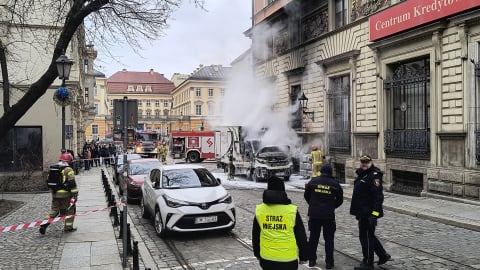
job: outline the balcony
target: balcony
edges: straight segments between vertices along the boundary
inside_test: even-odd
[[[388,155],[386,156],[407,158],[414,159],[430,159],[430,131],[423,129],[406,129],[404,130],[385,130],[384,134],[385,136],[384,140],[385,142],[385,153]]]
[[[164,116],[166,115],[158,116],[158,117],[154,115],[150,116],[142,115],[138,117],[138,121],[144,121],[163,122],[180,122],[182,121],[187,122],[191,120],[191,116],[172,115]],[[113,117],[112,115],[108,115],[104,117],[106,121],[113,121]]]
[[[328,137],[329,151],[339,153],[347,153],[349,154],[351,150],[351,135],[350,131],[338,131],[336,132],[330,132],[328,133]]]

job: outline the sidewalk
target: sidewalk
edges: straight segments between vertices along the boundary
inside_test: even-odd
[[[418,197],[402,195],[388,192],[384,192],[384,209],[412,216],[430,220],[450,225],[477,231],[480,231],[480,205],[475,205],[425,197]],[[345,199],[351,200],[353,190],[353,186],[349,185],[343,185]],[[289,185],[294,186],[300,189],[304,189],[304,185],[308,180],[303,181],[297,181],[287,182]]]
[[[118,269],[122,269],[121,258],[114,231],[111,220],[109,216],[109,211],[101,211],[79,216],[75,218],[74,226],[78,230],[71,233],[64,233],[61,241],[65,243],[59,266],[59,269],[71,270],[90,269],[114,270]],[[106,208],[107,204],[103,190],[100,168],[95,167],[88,171],[85,171],[75,177],[79,188],[79,196],[77,204],[77,212]]]

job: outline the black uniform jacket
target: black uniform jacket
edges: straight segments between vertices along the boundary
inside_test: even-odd
[[[372,216],[372,212],[375,211],[379,213],[378,217],[383,217],[383,209],[382,205],[384,199],[382,181],[383,174],[380,169],[372,165],[368,170],[356,169],[357,177],[354,182],[354,188],[351,203],[350,214],[355,216],[357,219]]]
[[[304,261],[308,260],[307,238],[303,222],[300,215],[297,210],[295,226],[294,227],[294,232],[297,245],[299,249],[299,256],[300,260]],[[263,194],[263,202],[266,204],[291,204],[291,200],[287,196],[286,192],[282,191],[269,190],[265,190]],[[252,242],[254,254],[255,257],[260,258],[260,226],[255,216],[253,221],[252,236]]]
[[[310,182],[306,185],[304,195],[305,200],[309,204],[308,213],[308,217],[315,219],[335,219],[335,208],[338,208],[343,202],[343,191],[340,185],[337,180],[332,177],[326,176],[320,176],[318,177],[313,177]]]

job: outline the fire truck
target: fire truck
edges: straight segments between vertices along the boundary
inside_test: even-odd
[[[154,157],[156,158],[158,154],[158,147],[160,143],[159,138],[160,140],[160,136],[159,132],[147,130],[149,131],[141,131],[137,130],[135,134],[135,144],[134,153],[140,154],[142,156]]]
[[[186,158],[187,161],[192,162],[200,162],[206,159],[215,159],[215,131],[178,131],[171,134],[170,149],[171,156],[176,159]]]

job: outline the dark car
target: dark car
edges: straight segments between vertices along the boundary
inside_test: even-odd
[[[123,189],[127,188],[127,202],[139,202],[142,198],[142,192],[141,188],[144,182],[144,178],[149,175],[151,170],[157,167],[162,166],[162,164],[159,160],[150,158],[144,159],[137,159],[128,161],[128,168],[127,177],[121,177],[122,180],[120,186],[120,191],[123,196]]]
[[[122,174],[123,172],[123,158],[124,158],[123,154],[116,156],[114,167],[113,165],[113,179],[116,185],[117,184],[118,185]],[[128,154],[127,157],[127,161],[130,160],[141,159],[141,156],[137,154]]]

